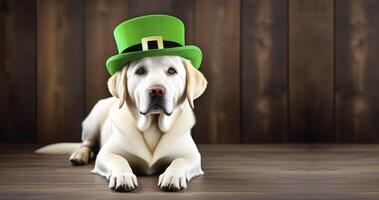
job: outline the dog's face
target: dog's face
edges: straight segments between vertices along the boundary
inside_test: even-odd
[[[141,115],[158,114],[163,114],[170,116],[173,112],[176,106],[185,100],[188,99],[193,108],[193,100],[199,97],[205,90],[207,82],[202,74],[192,66],[189,60],[183,58],[178,56],[158,56],[156,57],[149,57],[134,61],[115,74],[109,79],[108,84],[109,89],[112,95],[120,99],[120,106],[129,98]]]
[[[127,70],[127,89],[131,99],[138,109],[140,113],[144,115],[149,114],[156,114],[163,113],[167,115],[171,115],[175,106],[183,95],[185,90],[186,78],[186,73],[182,59],[178,57],[163,56],[161,57],[154,57],[144,58],[130,63],[130,64]]]

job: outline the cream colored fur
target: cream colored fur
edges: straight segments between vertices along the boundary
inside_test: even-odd
[[[145,58],[131,63],[111,77],[108,82],[108,87],[113,97],[101,100],[96,104],[88,116],[83,122],[82,142],[80,146],[71,145],[71,151],[74,151],[69,160],[77,164],[86,164],[94,145],[99,142],[100,150],[97,156],[93,172],[109,179],[109,187],[118,191],[130,191],[139,186],[135,172],[150,174],[162,172],[158,180],[158,186],[164,190],[176,191],[187,187],[187,181],[196,176],[203,174],[201,167],[201,156],[191,136],[191,129],[195,123],[195,117],[192,110],[194,106],[193,101],[204,92],[207,82],[203,75],[191,65],[190,61],[177,56],[162,56]],[[155,84],[163,85],[166,89],[167,98],[165,106],[171,115],[156,111],[144,115],[140,113],[147,106],[146,88]],[[135,76],[135,70],[142,65],[148,71],[146,76]],[[168,76],[165,70],[170,66],[175,68],[178,73],[174,76]],[[53,152],[54,146],[48,146],[39,150],[40,153]],[[71,152],[67,148],[64,152]]]

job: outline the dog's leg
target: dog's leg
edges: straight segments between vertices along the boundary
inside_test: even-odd
[[[83,146],[72,154],[71,155],[69,159],[73,165],[84,165],[88,164],[91,151],[91,149],[89,147]]]
[[[134,190],[138,185],[137,179],[132,170],[127,160],[121,156],[114,153],[106,152],[101,149],[97,157],[95,168],[93,171],[94,172],[104,176],[108,179],[109,183],[109,188],[116,191],[121,192],[126,192]]]
[[[101,126],[104,122],[108,114],[108,112],[113,102],[108,99],[104,99],[106,100],[101,100],[96,104],[82,124],[82,144],[80,148],[70,156],[70,160],[72,164],[77,165],[84,165],[88,163],[90,156],[91,151],[99,140]]]
[[[77,150],[70,156],[70,160],[73,165],[83,165],[88,164],[90,156],[91,151],[96,143],[99,137],[100,129],[99,131],[97,127],[93,127],[96,125],[94,124],[89,124],[88,121],[89,116],[82,124],[83,129],[82,138],[82,142],[81,147]]]
[[[192,153],[182,157],[174,159],[170,165],[165,171],[164,173],[159,176],[158,186],[164,191],[178,191],[187,188],[187,180],[189,181],[193,177],[204,173],[201,170],[200,163],[201,161],[200,154],[196,152],[197,153]]]

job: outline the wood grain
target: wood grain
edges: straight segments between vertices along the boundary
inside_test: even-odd
[[[32,200],[55,199],[111,199],[163,199],[250,199],[296,199],[300,200],[341,199],[348,200],[377,199],[379,194],[379,185],[377,178],[379,149],[378,145],[199,145],[199,149],[202,155],[202,165],[205,175],[193,178],[188,185],[188,189],[177,193],[168,193],[160,191],[157,186],[158,175],[146,176],[137,176],[139,186],[137,190],[131,193],[116,193],[109,190],[107,182],[104,178],[90,173],[93,165],[77,167],[69,165],[68,156],[32,154],[33,149],[23,146],[14,147],[6,146],[0,146],[0,198],[9,200],[18,199]]]
[[[80,124],[84,117],[84,31],[84,1],[78,1],[74,0],[66,1],[59,1],[41,0],[37,2],[37,33],[38,85],[38,142],[43,143],[50,143],[60,141],[79,141],[81,135]]]
[[[353,142],[370,143],[379,141],[379,135],[377,131],[379,128],[379,118],[377,117],[379,110],[378,101],[379,103],[379,93],[377,89],[379,82],[379,72],[377,68],[379,60],[376,52],[379,50],[379,21],[377,15],[379,7],[379,2],[375,1],[338,1],[336,3],[336,98],[336,133],[338,142]]]
[[[289,0],[289,110],[290,114],[289,119],[289,131],[288,140],[295,142],[333,142],[335,138],[333,127],[333,115],[334,111],[333,106],[334,79],[333,42],[333,1],[329,0]]]
[[[113,31],[116,26],[127,19],[128,11],[128,2],[124,0],[112,0],[108,1],[104,0],[92,0],[90,1],[86,1],[85,22],[85,85],[85,105],[86,113],[87,115],[97,101],[110,95],[107,88],[107,82],[109,75],[106,69],[106,60],[113,55],[118,54],[113,34]]]
[[[1,95],[0,100],[0,142],[36,142],[36,54],[35,50],[36,46],[36,32],[35,1],[19,0],[0,0],[0,91]]]
[[[204,0],[200,1],[196,1],[195,18],[195,44],[199,46],[203,52],[203,62],[200,69],[208,80],[208,87],[204,95],[196,102],[195,109],[197,116],[197,124],[193,132],[194,137],[200,142],[215,143],[235,143],[240,141],[240,54],[240,1],[234,0]]]
[[[243,10],[242,21],[242,63],[242,89],[242,135],[241,142],[247,143],[287,142],[287,91],[287,74],[288,24],[287,1],[283,0],[278,1],[276,0],[244,0],[242,6]]]
[[[193,130],[193,137],[197,143],[220,143],[313,142],[368,143],[379,142],[379,117],[379,93],[376,87],[379,83],[378,60],[376,54],[379,49],[379,19],[378,15],[379,3],[374,0],[199,0],[142,0],[50,0],[0,0],[0,142],[31,142],[50,143],[60,141],[80,141],[80,122],[99,99],[109,96],[106,86],[108,75],[105,68],[106,59],[117,53],[112,31],[117,24],[129,18],[142,15],[159,13],[174,15],[182,19],[186,27],[186,42],[200,47],[204,52],[201,70],[210,82],[206,93],[196,102],[197,124]]]

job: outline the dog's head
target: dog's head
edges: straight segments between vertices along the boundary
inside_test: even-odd
[[[112,76],[108,81],[108,87],[111,94],[120,99],[120,107],[129,100],[141,115],[147,115],[162,114],[169,116],[173,113],[175,108],[180,104],[188,100],[192,108],[194,107],[193,101],[201,95],[206,90],[207,82],[202,73],[194,68],[189,60],[183,58],[178,56],[158,56],[156,57],[149,57],[134,61],[127,65],[123,69]]]

